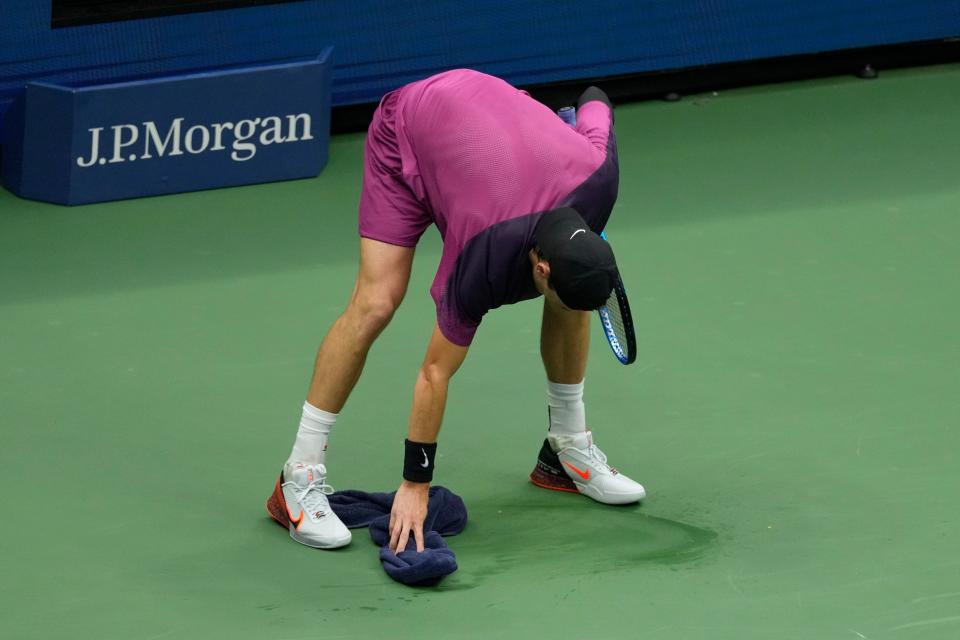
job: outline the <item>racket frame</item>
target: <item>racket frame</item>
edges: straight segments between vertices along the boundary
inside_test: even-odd
[[[614,285],[614,297],[619,308],[625,332],[626,344],[622,344],[614,329],[609,307],[607,303],[598,309],[602,329],[614,355],[618,361],[625,365],[629,365],[636,360],[637,350],[635,333],[632,315],[624,286],[621,277],[617,275]],[[604,240],[609,241],[604,231],[600,233]]]

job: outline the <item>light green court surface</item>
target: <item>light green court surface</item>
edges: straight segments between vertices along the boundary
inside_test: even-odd
[[[883,640],[960,638],[960,524],[958,464],[960,214],[960,66],[890,72],[873,82],[842,78],[618,107],[622,195],[608,227],[638,319],[641,356],[629,369],[616,364],[596,327],[587,384],[588,420],[612,463],[647,486],[651,496],[640,507],[608,508],[578,496],[544,491],[526,482],[545,431],[544,381],[538,353],[539,302],[492,312],[453,386],[441,442],[438,481],[464,496],[472,518],[465,533],[449,540],[462,568],[436,589],[410,589],[389,580],[365,531],[345,550],[324,553],[299,546],[265,515],[264,502],[291,444],[317,344],[351,292],[357,257],[356,222],[363,135],[334,137],[329,168],[317,179],[67,209],[0,196],[0,476],[2,487],[0,637],[37,639],[564,638]],[[397,484],[413,379],[434,321],[428,290],[441,246],[433,230],[420,247],[407,300],[380,341],[331,441],[331,481],[336,487],[391,491]]]

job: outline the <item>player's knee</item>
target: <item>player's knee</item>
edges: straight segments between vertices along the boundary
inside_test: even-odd
[[[383,292],[359,292],[354,302],[361,331],[364,334],[377,335],[385,328],[392,318],[401,301],[400,296],[393,296]]]
[[[423,381],[431,386],[440,385],[447,385],[452,375],[449,369],[442,366],[436,363],[426,363],[421,367],[420,376]]]

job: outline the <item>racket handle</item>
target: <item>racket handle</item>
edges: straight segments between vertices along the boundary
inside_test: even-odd
[[[573,127],[576,127],[576,111],[574,107],[570,106],[566,106],[561,108],[557,111],[557,115],[567,124]]]

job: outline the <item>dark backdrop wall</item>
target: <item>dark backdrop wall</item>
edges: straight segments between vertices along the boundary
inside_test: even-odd
[[[444,69],[465,66],[499,75],[518,85],[664,70],[895,43],[940,39],[960,34],[960,3],[956,0],[604,0],[580,2],[491,0],[484,2],[351,0],[310,0],[55,28],[52,4],[36,0],[10,0],[0,4],[0,127],[8,104],[29,80],[89,83],[309,56],[334,44],[334,106],[374,101],[394,87]]]

